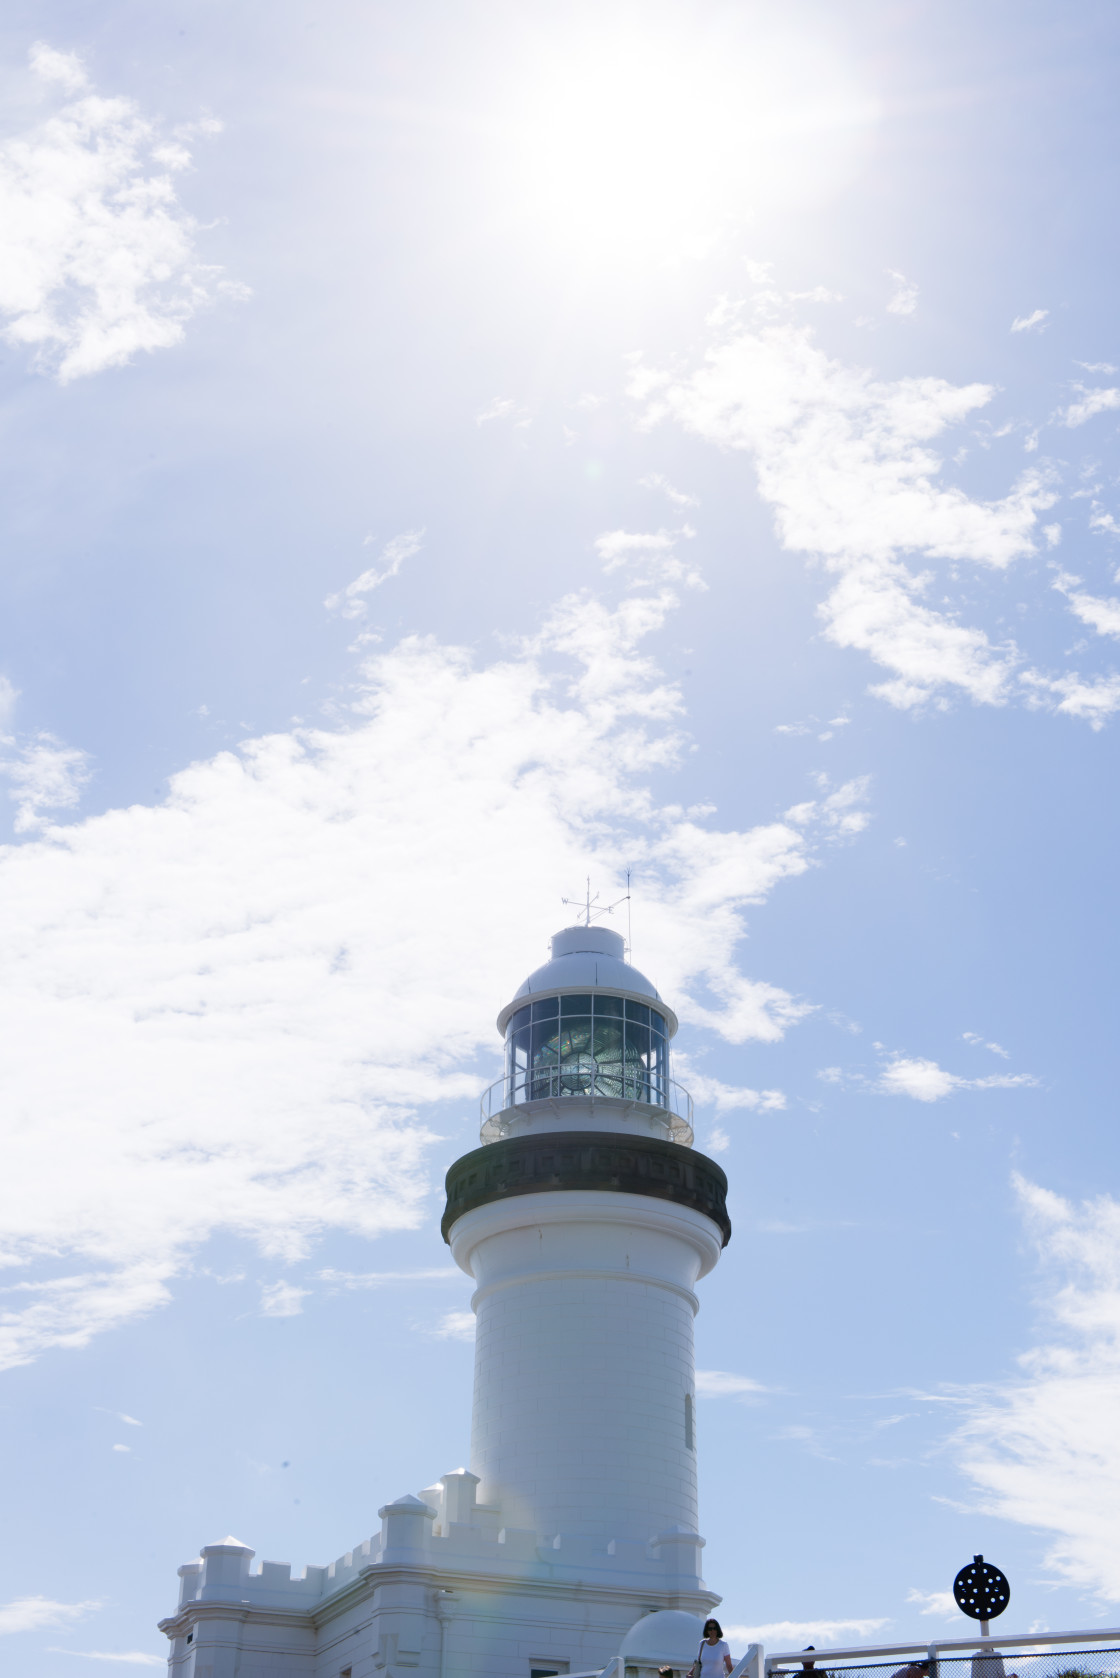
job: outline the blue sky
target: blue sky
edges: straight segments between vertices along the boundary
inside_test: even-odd
[[[1115,1130],[1116,731],[1120,728],[1120,335],[1115,314],[1118,18],[1109,6],[817,4],[13,4],[0,27],[0,317],[4,899],[3,1429],[7,1502],[0,1658],[45,1676],[158,1662],[178,1565],[231,1530],[268,1559],[324,1563],[373,1531],[379,1506],[466,1459],[470,1393],[469,1289],[438,1238],[442,1172],[477,1139],[477,1093],[499,1068],[494,1020],[590,875],[607,902],[633,870],[632,953],[681,1014],[676,1073],[698,1097],[698,1142],[728,1169],[735,1233],[698,1318],[703,1529],[725,1623],[781,1644],[952,1635],[964,1626],[944,1594],[977,1550],[1010,1574],[1009,1630],[1114,1623],[1120,1594],[1120,1227]]]

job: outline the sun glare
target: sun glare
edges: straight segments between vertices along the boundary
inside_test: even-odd
[[[677,40],[636,31],[625,37],[592,37],[550,53],[514,81],[520,88],[509,133],[517,190],[527,212],[549,238],[601,256],[671,260],[703,255],[729,226],[749,225],[767,209],[804,203],[838,185],[859,158],[877,113],[874,102],[835,56],[794,41]]]

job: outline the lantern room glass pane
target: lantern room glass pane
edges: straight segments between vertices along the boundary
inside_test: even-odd
[[[643,1004],[616,997],[581,992],[573,996],[536,999],[510,1017],[506,1039],[507,1101],[512,1105],[528,1100],[553,1099],[567,1095],[599,1096],[668,1105],[668,1044],[665,1017]]]

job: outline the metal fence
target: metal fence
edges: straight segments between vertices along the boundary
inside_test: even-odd
[[[766,1677],[813,1678],[895,1678],[896,1674],[911,1678],[1120,1678],[1120,1634],[1111,1630],[1103,1646],[1094,1639],[1094,1647],[1073,1647],[1095,1635],[1066,1634],[1058,1641],[1036,1634],[1030,1638],[978,1640],[971,1646],[935,1644],[923,1648],[913,1647],[883,1660],[884,1650],[867,1650],[861,1659],[846,1651],[813,1653],[811,1667],[806,1667],[806,1653],[776,1655],[765,1659]]]
[[[525,1103],[575,1098],[632,1102],[660,1109],[669,1126],[672,1139],[690,1145],[693,1139],[693,1102],[687,1090],[664,1073],[639,1063],[598,1061],[589,1058],[574,1065],[534,1067],[507,1073],[484,1092],[480,1104],[483,1141],[496,1140],[503,1134],[502,1117]]]

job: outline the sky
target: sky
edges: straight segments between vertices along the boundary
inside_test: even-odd
[[[10,0],[0,24],[0,829],[5,1167],[0,1183],[3,1521],[0,1669],[46,1677],[162,1664],[178,1566],[231,1531],[267,1560],[327,1563],[377,1529],[379,1507],[467,1460],[472,1356],[469,1290],[439,1237],[443,1172],[478,1140],[478,1096],[501,1067],[495,1019],[590,883],[618,929],[681,1020],[674,1069],[697,1101],[697,1144],[727,1170],[734,1232],[696,1323],[704,1569],[737,1653],[749,1634],[776,1648],[967,1635],[949,1587],[977,1551],[1009,1574],[1008,1631],[1112,1626],[1120,1617],[1120,1155],[1115,1126],[1120,686],[1120,336],[1115,305],[1120,17],[1106,4],[947,0],[348,3]]]

